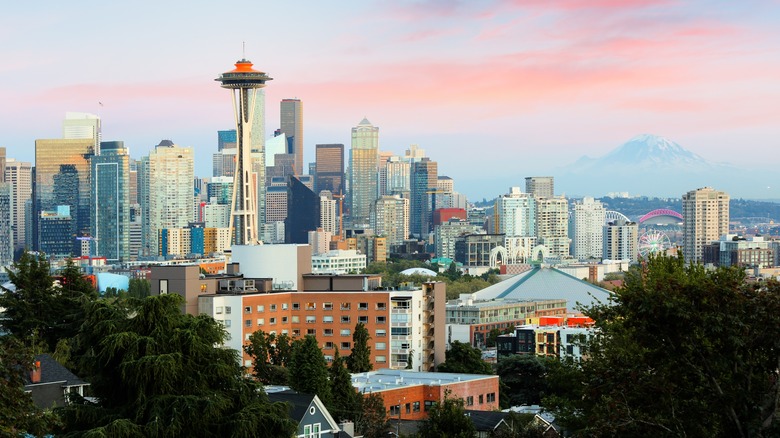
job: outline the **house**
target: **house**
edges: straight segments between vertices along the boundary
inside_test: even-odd
[[[499,411],[486,411],[466,410],[466,414],[472,421],[475,427],[477,433],[476,438],[487,438],[495,436],[495,434],[503,430],[511,430],[510,425],[504,420],[510,413]]]
[[[35,405],[42,409],[64,406],[68,403],[67,394],[76,393],[83,397],[85,388],[90,385],[77,377],[48,354],[34,355],[35,368],[30,373],[24,387],[26,392],[30,393]]]
[[[352,435],[342,430],[323,404],[317,395],[305,394],[288,389],[277,392],[272,392],[268,389],[268,397],[271,402],[284,402],[288,404],[290,417],[294,420],[298,422],[298,428],[295,437],[307,438],[312,437],[351,437]]]

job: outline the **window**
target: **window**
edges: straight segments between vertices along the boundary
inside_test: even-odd
[[[288,318],[287,316],[283,316],[282,319],[282,321],[280,322],[284,323],[288,323]]]
[[[426,400],[424,402],[424,411],[427,412],[431,409],[430,408],[436,403],[434,401]]]
[[[288,303],[283,303],[282,306],[282,310],[288,310]]]
[[[306,310],[308,311],[315,310],[316,308],[316,303],[312,302],[308,302],[307,304],[306,302]]]
[[[260,318],[258,319],[257,320],[257,325],[259,326],[263,326],[264,324],[264,318]]]
[[[251,306],[246,306],[245,308],[245,312],[246,314],[250,314],[252,313],[252,309]]]
[[[327,303],[323,303],[323,309],[326,310],[333,310],[333,303],[331,302],[325,302]]]
[[[231,324],[231,320],[227,319],[228,320],[224,320],[224,326],[227,328],[231,327],[232,323]]]
[[[333,349],[334,347],[334,343],[332,342],[325,342],[324,347],[324,349]]]
[[[405,413],[407,414],[411,413],[411,405],[410,403],[406,403],[405,406]]]
[[[391,335],[396,336],[411,336],[411,328],[409,327],[392,327],[391,330]]]
[[[166,279],[162,279],[160,280],[159,281],[159,292],[162,296],[162,294],[167,294],[168,292],[168,280]]]
[[[376,310],[386,310],[387,306],[387,303],[377,303],[376,306]]]
[[[378,363],[386,363],[386,356],[380,355],[379,355],[375,357],[375,361]]]
[[[350,316],[341,316],[341,323],[350,323],[351,321],[351,320]]]
[[[246,321],[245,319],[245,327],[252,327],[252,323],[251,319],[247,319]]]
[[[351,349],[351,343],[349,342],[341,342],[341,349],[347,349],[345,350]]]
[[[257,312],[262,312],[260,313],[264,312],[264,307],[266,306],[262,305],[258,305],[257,308]]]
[[[296,302],[293,302],[292,305],[292,310],[300,310],[300,304]]]
[[[496,401],[496,397],[495,393],[488,393],[486,398],[488,403],[493,403]]]
[[[300,329],[293,329],[292,334],[295,337],[300,336]]]
[[[290,332],[286,329],[283,329],[282,332],[282,334],[287,334]]]
[[[329,355],[324,355],[324,357],[327,363],[329,363],[333,362],[334,357]]]
[[[351,330],[349,329],[341,329],[340,331],[340,335],[343,336],[351,336]]]
[[[384,329],[377,329],[375,332],[376,337],[386,337],[386,330]]]
[[[323,323],[333,323],[333,316],[323,316]]]
[[[473,406],[474,402],[474,400],[473,396],[468,396],[466,399],[466,405],[469,406]]]
[[[310,328],[311,329],[307,329],[307,335],[316,336],[316,329]]]
[[[277,309],[277,305],[275,304],[271,304],[270,306],[270,310],[271,312],[275,312]]]
[[[390,408],[390,415],[392,416],[396,416],[400,415],[400,404],[398,405],[392,405]]]
[[[323,329],[323,335],[326,336],[333,336],[333,329],[329,329],[325,328],[327,329]]]
[[[358,306],[358,310],[368,310],[368,303],[364,302],[360,302]]]
[[[479,396],[479,405],[484,404],[484,396],[485,395],[481,394]]]
[[[358,322],[363,324],[367,324],[368,322],[368,316],[358,316]]]
[[[225,309],[225,314],[231,314],[231,308],[230,306],[226,306]]]
[[[385,324],[386,322],[386,317],[384,316],[377,316],[376,319],[376,323],[379,324]]]
[[[290,318],[292,318],[291,321],[293,323],[300,323],[300,319],[299,316],[295,315]]]
[[[342,302],[340,308],[342,310],[350,310],[351,308],[351,303],[347,302]]]
[[[413,403],[413,412],[420,412],[420,402],[418,401],[414,402]]]
[[[386,343],[382,342],[377,342],[375,345],[375,349],[378,350],[386,350]]]
[[[320,436],[320,423],[314,423],[316,424],[309,425],[305,425],[304,428],[304,432],[303,437],[306,438],[319,438]]]
[[[215,313],[218,314],[222,314],[223,312],[223,307],[219,306],[220,307],[216,307]]]
[[[251,336],[251,333],[246,333],[245,336],[245,341],[249,341]]]
[[[307,324],[312,323],[316,323],[316,316],[310,315],[312,316],[306,316],[306,322]]]
[[[270,318],[269,323],[271,325],[275,325],[276,323],[276,318]]]

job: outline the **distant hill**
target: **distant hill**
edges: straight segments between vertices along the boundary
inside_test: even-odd
[[[573,163],[553,171],[555,178],[556,192],[574,196],[598,196],[613,192],[624,192],[654,196],[678,197],[690,190],[707,186],[726,191],[733,196],[760,199],[767,197],[767,189],[776,178],[773,173],[750,171],[726,164],[711,162],[668,139],[656,135],[642,134],[631,139],[602,157],[594,158],[584,156]]]

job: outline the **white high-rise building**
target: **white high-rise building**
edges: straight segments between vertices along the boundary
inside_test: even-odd
[[[385,193],[392,195],[408,193],[410,190],[410,173],[411,167],[410,162],[398,156],[391,156],[386,163],[386,182]]]
[[[383,196],[375,201],[371,217],[371,227],[377,236],[386,236],[387,245],[401,245],[409,235],[409,200],[397,196]]]
[[[566,198],[562,196],[561,197],[545,198],[538,198],[536,201],[536,235],[539,243],[543,245],[549,249],[551,255],[563,258],[569,257],[568,216],[568,202]]]
[[[576,202],[570,217],[570,225],[569,229],[571,240],[571,252],[572,256],[581,260],[590,259],[601,259],[603,256],[603,240],[604,226],[606,215],[606,210],[601,202],[591,197],[584,197],[581,202]]]
[[[634,222],[627,222],[623,219],[618,221],[609,223],[603,227],[603,258],[609,260],[629,260],[633,262],[637,262],[638,250],[638,224]]]
[[[691,263],[699,263],[702,259],[703,246],[717,240],[723,235],[728,234],[729,214],[729,208],[730,198],[728,194],[722,191],[717,191],[710,187],[705,187],[690,191],[682,196],[683,236],[683,255],[686,262]]]
[[[508,237],[515,237],[534,236],[536,220],[535,213],[535,200],[530,194],[522,192],[519,187],[510,187],[510,192],[496,199],[494,210],[494,229],[496,234],[504,234]]]
[[[479,232],[480,228],[466,220],[451,219],[447,222],[435,226],[434,231],[435,254],[437,258],[444,258],[455,259],[455,244],[457,238],[464,235],[475,234]]]
[[[147,237],[144,250],[147,255],[158,255],[158,244],[157,240],[158,230],[183,228],[195,219],[192,206],[194,195],[194,161],[192,148],[178,146],[169,140],[164,140],[143,160],[148,160],[148,191],[148,221],[144,221],[146,229],[144,233]]]
[[[369,224],[371,208],[379,193],[378,186],[379,175],[378,170],[378,164],[379,128],[372,125],[365,117],[356,127],[352,128],[352,139],[350,153],[350,181],[349,202],[351,225],[355,227],[364,227]]]
[[[320,227],[326,232],[328,232],[332,235],[337,235],[339,227],[338,223],[337,206],[337,201],[332,196],[330,191],[325,190],[320,192]]]
[[[62,125],[62,138],[67,139],[92,139],[94,143],[95,156],[100,154],[101,132],[101,121],[99,116],[93,114],[78,112],[66,112],[65,118]]]
[[[27,203],[31,201],[32,197],[32,164],[28,162],[21,162],[11,158],[6,160],[5,171],[5,181],[10,184],[12,200],[11,212],[13,232],[14,249],[19,249],[27,246],[31,246],[31,233],[28,234],[26,209]]]

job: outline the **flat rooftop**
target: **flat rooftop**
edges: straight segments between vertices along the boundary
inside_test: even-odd
[[[380,369],[381,370],[352,374],[352,384],[355,389],[362,393],[368,393],[421,385],[434,386],[443,386],[455,383],[472,381],[484,379],[497,378],[496,375],[462,374],[456,373],[426,372],[421,372],[406,370]]]

